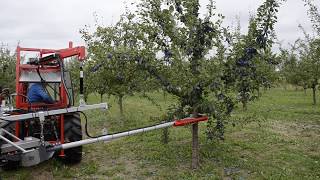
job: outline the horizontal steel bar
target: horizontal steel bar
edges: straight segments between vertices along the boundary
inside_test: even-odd
[[[108,107],[107,103],[102,103],[100,104],[86,105],[75,107],[66,108],[62,109],[53,110],[34,112],[36,113],[29,113],[17,115],[12,115],[0,117],[0,120],[11,121],[22,121],[26,119],[37,118],[39,117],[39,112],[43,112],[45,117],[46,116],[57,115],[62,114],[74,112],[81,111],[96,109],[102,108],[103,109],[107,109]]]

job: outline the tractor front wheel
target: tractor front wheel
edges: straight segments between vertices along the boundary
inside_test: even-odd
[[[77,111],[77,113],[73,113],[67,114],[64,116],[64,135],[65,143],[78,141],[81,140],[82,140],[82,131],[80,115]],[[77,147],[64,150],[64,151],[65,157],[64,155],[63,161],[68,164],[72,164],[79,163],[82,159],[82,146]]]

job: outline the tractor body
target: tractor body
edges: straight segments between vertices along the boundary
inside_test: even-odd
[[[85,49],[83,46],[77,47],[72,47],[71,41],[68,48],[55,50],[56,49],[45,49],[17,47],[16,76],[15,106],[13,109],[13,97],[9,97],[10,110],[6,111],[7,115],[18,115],[35,112],[44,111],[56,110],[65,108],[69,108],[74,105],[74,98],[71,78],[69,73],[65,67],[66,59],[72,57],[82,62],[85,57]],[[63,144],[69,142],[77,141],[82,139],[81,121],[79,112],[72,112],[70,113],[58,114],[45,117],[42,122],[35,118],[26,119],[22,121],[17,121],[2,123],[2,128],[16,137],[5,135],[7,139],[14,142],[18,142],[26,138],[30,142],[20,142],[20,145],[28,146],[40,142],[41,138],[48,145]],[[43,102],[29,103],[27,94],[29,88],[32,83],[40,83],[51,97],[55,103],[45,103]],[[62,150],[54,154],[68,163],[75,163],[81,161],[82,153],[82,147],[80,146],[66,151]],[[2,160],[3,168],[9,168],[21,164],[21,158],[14,158],[10,160]],[[2,153],[7,152],[11,149],[15,149],[12,145],[8,144],[2,148]]]

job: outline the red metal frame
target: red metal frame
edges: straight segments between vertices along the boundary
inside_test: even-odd
[[[60,143],[63,144],[64,144],[64,117],[62,114],[60,117]],[[61,150],[59,155],[60,157],[64,157],[64,150]]]
[[[40,58],[47,54],[52,54],[54,53],[59,55],[61,59],[62,60],[69,57],[76,56],[77,56],[79,61],[83,61],[85,58],[85,48],[84,46],[72,47],[72,42],[69,42],[69,48],[55,50],[53,49],[26,48],[24,48],[19,46],[17,47],[16,78],[16,92],[19,94],[25,94],[27,90],[27,88],[25,84],[19,82],[19,78],[21,74],[21,71],[35,71],[38,67],[34,65],[22,64],[21,63],[21,52],[36,52],[40,53]],[[56,104],[46,104],[42,103],[33,105],[32,108],[40,108],[45,106],[49,109],[58,108],[63,108],[67,107],[68,102],[67,101],[67,93],[62,83],[60,86],[60,95],[61,93],[60,101],[55,103]],[[29,108],[29,104],[27,103],[26,99],[21,96],[17,96],[16,99],[16,107],[22,109],[27,109]],[[45,65],[40,68],[40,72],[55,72],[60,71],[60,67],[56,66],[45,66]]]
[[[188,118],[177,120],[175,120],[174,125],[175,126],[184,126],[190,124],[197,123],[203,121],[207,121],[208,119],[208,117],[206,116],[201,116],[203,117],[192,118]]]
[[[16,108],[28,110],[30,108],[35,110],[40,108],[51,109],[56,109],[65,108],[68,106],[68,102],[67,93],[63,84],[64,83],[60,83],[59,91],[60,95],[59,101],[53,104],[47,104],[43,103],[31,104],[31,108],[29,103],[27,103],[27,99],[19,95],[19,94],[26,95],[28,86],[27,83],[19,82],[20,76],[22,71],[35,71],[38,69],[38,65],[21,64],[21,52],[34,52],[39,53],[41,59],[44,55],[57,54],[62,61],[66,58],[74,56],[78,56],[77,57],[79,61],[83,61],[85,58],[85,47],[83,46],[73,47],[73,43],[69,41],[69,48],[61,49],[48,49],[30,48],[26,48],[18,46],[16,50],[17,55],[16,70],[16,91],[18,94],[16,97]],[[59,66],[49,65],[42,64],[38,71],[43,72],[58,72],[61,70]],[[64,144],[64,116],[60,115],[58,124],[60,127],[60,143]],[[21,126],[18,121],[16,124],[16,137],[20,137],[25,135],[20,134]],[[64,156],[64,152],[62,150],[59,156]],[[57,142],[51,141],[53,143]]]

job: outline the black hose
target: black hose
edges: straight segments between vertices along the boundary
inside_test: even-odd
[[[93,136],[89,134],[88,129],[88,121],[87,117],[85,113],[81,111],[77,111],[80,113],[84,116],[85,120],[85,131],[86,135],[90,138],[96,138],[104,136],[104,135],[97,136]]]
[[[42,84],[47,84],[49,88],[50,87],[54,92],[55,90],[50,84],[45,81],[41,75],[40,71],[39,68],[40,70],[40,65],[38,65],[37,70],[37,72],[40,78]],[[43,86],[44,90],[47,91],[48,95],[49,94],[46,88]]]
[[[90,138],[97,138],[102,137],[108,135],[113,135],[126,132],[135,130],[140,129],[147,128],[155,126],[162,124],[163,123],[160,123],[152,125],[141,127],[134,129],[127,130],[121,131],[114,133],[110,134],[106,134],[97,136],[93,136],[89,134],[88,129],[88,121],[87,117],[85,113],[81,111],[77,111],[80,113],[85,117],[85,131],[86,135]]]

